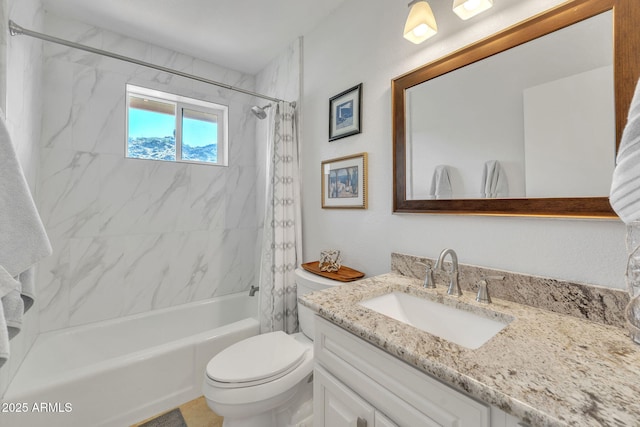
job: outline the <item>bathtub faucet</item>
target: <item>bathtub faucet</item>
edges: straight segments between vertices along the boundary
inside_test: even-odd
[[[258,290],[259,292],[259,288],[260,287],[251,285],[249,292],[249,296],[255,296],[255,294]]]

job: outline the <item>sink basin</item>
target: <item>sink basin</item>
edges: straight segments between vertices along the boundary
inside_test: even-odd
[[[362,301],[360,305],[434,335],[470,349],[477,349],[508,325],[506,323],[492,319],[464,310],[440,303],[401,292],[394,292]]]

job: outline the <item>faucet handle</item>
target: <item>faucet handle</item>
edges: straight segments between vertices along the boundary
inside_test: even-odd
[[[481,279],[478,283],[478,293],[477,291],[476,301],[480,303],[487,304],[492,303],[489,293],[487,281],[485,279]]]
[[[433,270],[430,265],[427,264],[419,261],[416,261],[415,263],[423,266],[427,269],[426,270],[425,278],[423,283],[423,287],[432,289],[436,288],[435,280],[433,274]]]
[[[478,283],[478,292],[476,297],[476,301],[480,303],[488,304],[492,302],[489,292],[487,280],[504,280],[505,276],[484,276]]]

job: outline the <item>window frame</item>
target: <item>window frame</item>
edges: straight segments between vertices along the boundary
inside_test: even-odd
[[[141,160],[148,160],[218,166],[228,166],[228,133],[229,107],[225,105],[143,87],[130,84],[126,84],[125,111],[125,158]],[[131,97],[144,98],[163,103],[174,105],[175,129],[175,160],[152,159],[129,156],[129,121],[130,99]],[[219,119],[217,123],[217,162],[210,162],[182,159],[182,132],[185,109],[203,113],[216,115]]]

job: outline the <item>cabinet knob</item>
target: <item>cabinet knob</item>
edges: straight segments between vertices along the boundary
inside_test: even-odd
[[[356,427],[367,427],[367,420],[363,418],[359,417],[358,417],[356,425]]]

